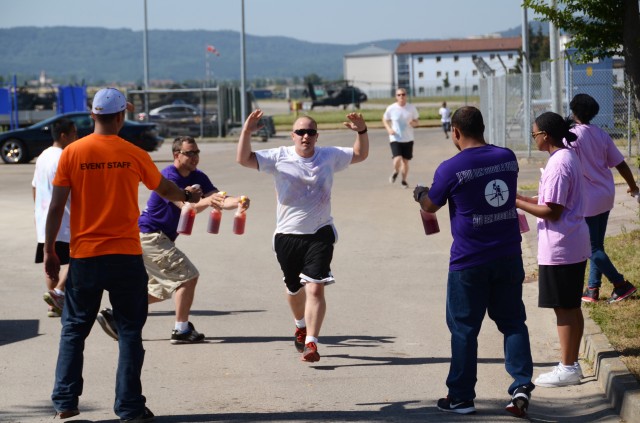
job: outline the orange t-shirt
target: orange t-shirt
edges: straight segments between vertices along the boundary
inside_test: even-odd
[[[71,229],[70,256],[74,258],[82,258],[113,254],[122,254],[137,255],[142,254],[137,221],[140,213],[138,206],[138,188],[140,181],[150,190],[157,189],[161,180],[161,175],[148,153],[116,135],[91,134],[66,147],[61,155],[53,185],[71,187],[71,202],[70,225]]]

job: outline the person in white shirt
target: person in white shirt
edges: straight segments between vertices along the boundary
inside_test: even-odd
[[[41,153],[36,162],[34,176],[32,182],[37,240],[35,263],[43,263],[44,256],[45,226],[53,189],[52,183],[57,169],[59,159],[63,149],[77,138],[77,129],[73,121],[67,118],[62,118],[53,123],[51,129],[54,144]],[[48,317],[60,317],[64,303],[64,288],[68,269],[64,266],[61,270],[59,281],[55,282],[45,274],[45,282],[48,290],[43,296],[44,300],[49,304]],[[69,221],[70,197],[66,204],[61,226],[56,239],[55,247],[62,264],[69,264],[69,252],[70,230]]]
[[[346,169],[349,165],[364,161],[368,157],[369,145],[366,123],[361,114],[351,113],[347,115],[348,122],[343,122],[346,127],[357,133],[352,148],[333,147],[329,146],[317,147],[318,134],[316,121],[308,116],[302,116],[295,121],[291,135],[294,145],[252,152],[250,141],[251,134],[258,129],[262,111],[258,109],[248,115],[239,139],[236,161],[243,166],[274,175],[277,198],[277,222],[273,243],[273,247],[283,272],[287,297],[296,325],[294,344],[303,361],[315,362],[320,360],[317,344],[320,331],[326,311],[326,305],[324,293],[325,286],[335,283],[330,267],[335,243],[338,239],[331,215],[331,192],[334,173]]]
[[[419,123],[418,119],[419,115],[416,107],[411,104],[407,103],[407,91],[403,88],[396,89],[396,102],[387,107],[384,113],[382,121],[389,135],[390,144],[393,162],[393,172],[389,179],[390,183],[394,183],[399,173],[401,174],[401,183],[403,188],[408,188],[407,177],[409,169],[409,162],[413,156],[414,129]]]
[[[447,103],[443,102],[441,107],[438,112],[441,117],[441,121],[443,130],[445,134],[445,138],[448,139],[448,133],[450,132],[451,128],[451,112],[449,108],[447,107]]]

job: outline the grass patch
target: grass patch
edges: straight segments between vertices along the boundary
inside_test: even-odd
[[[601,328],[615,350],[619,353],[622,360],[640,382],[640,299],[637,294],[618,303],[610,304],[606,302],[614,286],[604,277],[600,293],[601,302],[593,304],[584,304],[590,316]],[[614,237],[608,237],[605,241],[605,250],[616,267],[630,282],[637,286],[640,279],[640,270],[637,265],[637,253],[640,249],[640,229],[628,233],[624,233]]]

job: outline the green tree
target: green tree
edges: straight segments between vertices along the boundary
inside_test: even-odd
[[[523,0],[523,7],[531,8],[538,14],[543,16],[542,20],[552,22],[559,28],[564,30],[572,37],[567,46],[577,49],[577,60],[581,62],[589,62],[596,58],[603,58],[621,54],[625,60],[625,72],[630,81],[635,103],[637,117],[640,111],[640,13],[638,0],[557,0],[557,7],[551,7],[546,0]]]

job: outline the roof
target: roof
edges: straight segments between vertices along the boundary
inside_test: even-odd
[[[509,38],[490,38],[468,39],[433,40],[429,41],[411,41],[401,43],[396,49],[395,54],[426,54],[449,53],[481,52],[484,51],[507,51],[520,50],[522,45],[521,37],[511,37]]]
[[[383,56],[392,55],[393,53],[392,51],[381,48],[374,45],[370,45],[370,46],[360,49],[350,53],[346,53],[344,57],[352,57],[373,56]]]

